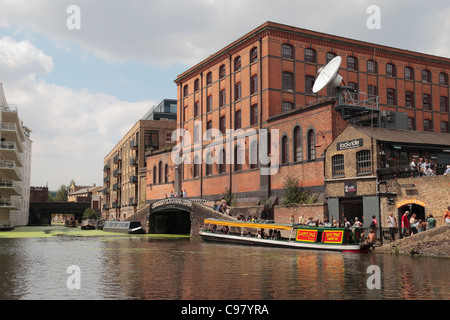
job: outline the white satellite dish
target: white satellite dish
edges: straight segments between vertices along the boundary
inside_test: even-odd
[[[313,89],[313,94],[318,92],[325,87],[331,84],[334,87],[338,87],[341,82],[343,78],[338,73],[342,60],[341,56],[337,56],[331,60],[327,65],[319,69],[319,73],[314,84]]]

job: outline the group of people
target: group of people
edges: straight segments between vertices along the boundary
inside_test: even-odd
[[[435,164],[428,159],[426,159],[420,158],[418,163],[414,157],[411,163],[410,162],[410,167],[414,177],[432,176],[436,175],[435,166]],[[447,165],[447,170],[445,174],[449,171],[450,165]]]
[[[405,211],[401,219],[401,229],[402,235],[406,237],[421,232],[435,228],[437,222],[433,215],[429,213],[425,220],[421,219],[417,219],[417,215],[414,213],[411,214],[409,211]],[[450,211],[450,206],[449,209]]]
[[[225,214],[231,216],[230,209],[228,208],[227,201],[224,199],[223,198],[220,202],[218,201],[217,200],[213,208],[213,209],[223,214]]]
[[[169,195],[165,194],[165,198],[176,198],[178,197],[187,198],[187,191],[185,190],[179,193],[181,194],[178,195],[172,190]]]

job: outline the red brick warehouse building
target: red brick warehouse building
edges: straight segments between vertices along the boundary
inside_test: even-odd
[[[324,150],[346,127],[349,119],[343,119],[340,112],[335,110],[335,93],[326,88],[316,95],[311,91],[319,69],[336,56],[342,57],[342,64],[339,72],[348,86],[379,97],[379,109],[383,111],[396,111],[405,115],[405,123],[409,130],[443,132],[448,132],[449,114],[449,93],[448,75],[450,68],[450,59],[355,40],[270,22],[266,22],[178,76],[175,82],[177,86],[177,129],[189,131],[191,138],[191,163],[174,164],[169,151],[147,157],[147,200],[161,198],[170,190],[187,190],[188,196],[219,198],[228,189],[238,197],[281,195],[283,187],[283,179],[288,176],[297,177],[304,188],[320,195],[324,195]],[[261,175],[264,166],[260,161],[254,161],[251,150],[260,150],[260,140],[252,141],[247,137],[244,143],[238,144],[236,140],[228,146],[205,133],[211,128],[218,129],[223,140],[231,137],[227,129],[255,130],[258,136],[262,129],[278,130],[279,159],[280,167],[276,175]],[[245,163],[206,164],[202,157],[212,150],[210,155],[218,159],[235,160],[243,155]],[[168,166],[166,177],[158,180],[151,176],[154,167],[162,161]],[[180,134],[187,142],[189,136]]]

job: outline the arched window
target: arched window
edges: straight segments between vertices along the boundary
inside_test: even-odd
[[[315,133],[313,129],[310,129],[308,132],[307,136],[308,150],[308,155],[307,159],[310,160],[315,160],[316,157],[315,146],[316,141],[315,137]]]
[[[185,85],[183,89],[183,97],[186,97],[188,94],[188,85]]]
[[[358,68],[357,62],[357,58],[352,56],[348,56],[350,57],[347,57],[347,69],[350,70],[356,71]]]
[[[199,159],[197,155],[194,157],[193,172],[193,178],[198,178],[199,176]]]
[[[302,134],[301,129],[298,125],[297,127],[295,127],[293,134],[293,161],[295,162],[299,162],[303,160],[302,145]]]
[[[200,83],[199,79],[196,79],[194,82],[194,91],[198,91],[200,86],[199,85],[199,81]]]
[[[281,164],[285,164],[289,163],[288,145],[288,138],[287,136],[283,136],[282,138],[281,145]]]
[[[169,178],[169,168],[168,164],[165,164],[165,169],[164,182],[167,183]]]
[[[290,72],[283,72],[282,75],[282,90],[291,91],[293,91],[294,87],[294,78],[292,73]]]
[[[258,159],[259,161],[258,152],[258,146],[257,141],[252,141],[250,145],[250,152],[249,157],[250,169],[258,168]]]
[[[225,77],[226,76],[226,72],[225,65],[221,65],[219,68],[219,79],[221,79]]]
[[[237,143],[234,149],[234,169],[235,171],[239,171],[242,170],[243,157],[243,147],[241,147],[239,143]]]
[[[211,85],[212,83],[212,72],[208,72],[206,78],[206,83],[207,85]]]
[[[305,62],[314,63],[316,62],[316,51],[310,48],[306,48],[304,52],[305,56]]]
[[[336,57],[336,54],[333,52],[327,52],[326,55],[326,63],[328,64],[332,59]]]
[[[396,66],[393,64],[389,63],[387,64],[386,65],[386,76],[392,77],[396,77]]]
[[[377,72],[377,63],[373,60],[368,60],[367,63],[367,72],[369,73],[376,74]]]
[[[163,175],[163,165],[161,161],[159,162],[158,175],[158,181],[159,183],[163,183],[164,182]]]
[[[292,102],[284,101],[282,104],[282,111],[283,113],[286,112],[290,111],[294,109],[294,104]]]
[[[241,57],[239,56],[235,58],[234,61],[234,71],[237,71],[241,69]]]
[[[294,59],[294,51],[293,47],[289,44],[283,44],[281,50],[282,58],[290,59]]]
[[[156,184],[157,182],[157,168],[155,165],[153,168],[153,184]]]
[[[413,68],[409,67],[405,67],[404,72],[404,78],[407,80],[414,80],[414,72]]]
[[[218,160],[220,161],[219,166],[219,173],[225,173],[226,171],[226,152],[223,146],[220,148],[220,152],[221,158]]]
[[[257,47],[253,47],[250,51],[250,63],[256,62],[258,58],[258,52]]]

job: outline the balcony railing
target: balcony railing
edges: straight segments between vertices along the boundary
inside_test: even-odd
[[[134,175],[133,175],[129,177],[129,182],[135,184],[133,183],[138,183],[138,176]]]
[[[14,161],[10,160],[0,160],[0,170],[9,170],[7,171],[11,173],[6,173],[3,175],[14,180],[22,180],[22,173],[17,168]]]
[[[20,205],[18,201],[17,200],[13,200],[9,198],[0,198],[0,208],[13,209],[19,209],[20,207]]]
[[[121,161],[122,161],[122,156],[120,155],[116,155],[113,160],[115,162],[113,163],[117,163]]]
[[[113,173],[113,177],[115,177],[121,175],[121,170],[120,169],[116,169]]]
[[[18,185],[15,182],[15,181],[8,179],[0,179],[0,189],[11,189],[15,191],[16,195],[21,195],[22,193],[22,188]],[[7,191],[3,190],[4,193],[7,193],[5,192]]]

